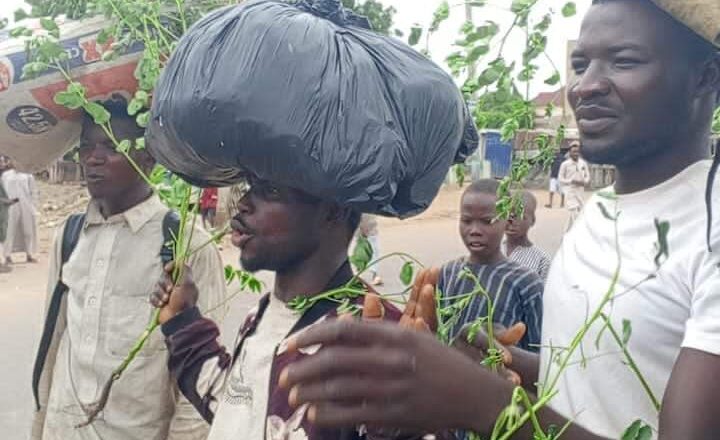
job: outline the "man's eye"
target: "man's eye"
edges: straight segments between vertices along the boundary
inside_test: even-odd
[[[615,66],[621,69],[627,69],[632,68],[640,64],[639,61],[633,59],[625,58],[618,58],[615,62]]]
[[[580,75],[584,73],[587,69],[588,65],[588,63],[584,61],[573,61],[572,64],[572,68],[574,72],[576,75]]]

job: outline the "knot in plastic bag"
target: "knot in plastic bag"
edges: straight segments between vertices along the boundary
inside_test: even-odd
[[[295,5],[299,9],[330,21],[341,27],[352,26],[372,30],[371,24],[366,17],[360,16],[342,6],[341,0],[303,0]]]

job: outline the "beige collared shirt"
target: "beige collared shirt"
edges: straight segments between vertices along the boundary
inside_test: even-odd
[[[207,438],[208,426],[190,404],[180,395],[167,367],[167,351],[159,329],[151,336],[146,345],[112,390],[107,406],[97,421],[85,428],[74,428],[86,418],[80,405],[87,405],[97,400],[104,382],[127,354],[136,339],[146,327],[152,313],[148,300],[162,274],[162,264],[159,254],[163,241],[162,221],[168,210],[155,195],[146,201],[121,214],[104,219],[92,201],[88,208],[86,223],[75,251],[63,269],[63,281],[69,287],[42,377],[40,389],[42,410],[36,414],[32,438],[40,440],[196,440]],[[225,307],[216,308],[225,299],[225,286],[222,261],[216,248],[212,245],[203,248],[190,258],[189,263],[201,294],[198,305],[202,311],[214,310],[207,315],[216,320],[223,318]],[[50,264],[49,296],[52,292],[59,272],[62,227],[57,236]],[[192,248],[197,248],[209,238],[198,229],[194,234]]]

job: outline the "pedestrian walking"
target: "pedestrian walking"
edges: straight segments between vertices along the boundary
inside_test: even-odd
[[[7,194],[2,184],[1,177],[5,169],[5,161],[0,160],[0,273],[6,273],[11,271],[11,267],[6,262],[4,256],[4,247],[7,236],[7,232],[9,216],[9,208],[19,200],[15,199],[10,199]]]
[[[563,192],[558,177],[559,179],[560,168],[562,164],[567,158],[567,149],[561,149],[557,151],[551,167],[549,186],[549,196],[548,203],[544,206],[547,208],[553,208],[553,200],[555,195],[560,196],[560,209],[564,208],[565,204],[565,196]]]
[[[2,175],[1,181],[7,195],[11,199],[17,199],[17,203],[13,204],[9,209],[7,235],[4,248],[4,257],[6,265],[12,263],[11,255],[15,252],[22,252],[26,254],[27,262],[36,263],[38,233],[37,232],[37,211],[38,195],[34,175],[17,171],[13,160],[6,156],[1,156],[0,162],[5,169]]]
[[[563,162],[560,168],[559,175],[559,181],[566,199],[566,206],[570,215],[567,224],[566,229],[568,232],[579,215],[585,203],[584,194],[585,188],[590,182],[589,165],[580,156],[580,143],[574,142],[571,146],[568,159]]]

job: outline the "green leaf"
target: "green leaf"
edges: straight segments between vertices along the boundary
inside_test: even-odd
[[[91,116],[96,124],[100,125],[107,124],[110,120],[111,115],[101,104],[94,102],[88,102],[83,106],[85,111]]]
[[[105,62],[111,61],[115,59],[119,56],[117,52],[111,49],[111,50],[104,51],[101,56],[101,60]]]
[[[478,60],[482,56],[489,52],[489,45],[481,45],[479,46],[475,46],[469,53],[467,57],[467,64],[471,64]]]
[[[69,91],[61,91],[55,94],[54,98],[54,102],[59,105],[61,105],[69,109],[74,110],[81,108],[85,102],[83,96],[73,91]]]
[[[128,115],[133,116],[135,116],[138,112],[144,108],[144,106],[143,102],[135,98],[133,99],[132,99],[128,105],[127,110]]]
[[[557,85],[560,81],[560,73],[556,71],[553,75],[544,81],[546,85]]]
[[[16,28],[15,28],[10,31],[10,36],[14,38],[17,38],[23,36],[28,29],[29,28],[23,27],[25,26],[21,26]]]
[[[637,420],[631,424],[622,435],[621,440],[651,440],[652,436],[652,430],[650,426],[640,420]]]
[[[109,28],[105,28],[107,29],[102,29],[97,35],[96,40],[97,44],[102,45],[104,45],[108,43],[113,36],[113,31]]]
[[[122,153],[127,154],[129,153],[132,146],[132,144],[130,140],[126,139],[124,140],[123,140],[117,145],[116,149],[117,151]]]
[[[449,18],[450,13],[450,9],[449,4],[447,0],[444,0],[438,7],[434,13],[432,22],[429,29],[429,32],[436,32],[439,28],[440,24]]]
[[[575,2],[568,2],[563,6],[562,11],[562,15],[567,18],[576,15],[577,11],[577,8]]]
[[[147,127],[149,123],[150,113],[149,111],[141,113],[136,117],[136,121],[139,126],[143,128]]]
[[[597,204],[603,216],[607,219],[611,221],[616,221],[617,217],[611,215],[607,208],[603,203],[599,202],[597,202]]]
[[[632,325],[630,320],[624,319],[622,322],[623,327],[622,332],[622,339],[623,345],[627,345],[631,337],[632,333]]]
[[[408,261],[403,264],[400,274],[400,279],[404,286],[408,286],[412,283],[414,272],[414,264],[410,261]]]
[[[48,68],[45,63],[37,62],[33,62],[23,65],[22,79],[33,77],[39,73],[44,72]]]
[[[498,81],[502,75],[506,72],[506,67],[502,61],[503,60],[497,60],[483,71],[478,78],[478,86],[482,87],[491,85]]]
[[[135,144],[135,149],[138,150],[143,150],[146,148],[145,139],[141,137],[141,138],[136,139]]]
[[[234,279],[235,279],[236,273],[235,269],[230,265],[226,265],[224,268],[224,277],[228,285],[231,284]]]
[[[40,21],[41,27],[45,30],[51,35],[56,38],[59,38],[59,28],[56,22],[51,18],[41,18]]]
[[[14,21],[17,22],[21,21],[31,16],[23,9],[20,8],[14,11]]]
[[[408,39],[408,43],[410,46],[414,46],[418,44],[420,39],[422,36],[423,31],[422,27],[416,26],[411,27],[411,31]]]
[[[662,263],[669,257],[669,249],[668,236],[670,229],[670,223],[666,221],[660,221],[657,217],[654,221],[657,235],[657,239],[656,248],[657,252],[654,259],[655,265],[659,268]]]
[[[488,20],[486,25],[477,27],[474,32],[478,37],[480,39],[488,39],[493,37],[498,34],[500,28],[497,23]]]
[[[527,14],[529,8],[534,2],[534,0],[513,0],[511,7],[511,12],[518,14]]]
[[[359,273],[366,269],[373,258],[373,251],[369,241],[364,236],[359,236],[353,253],[350,257],[350,261]]]

